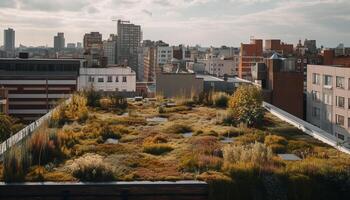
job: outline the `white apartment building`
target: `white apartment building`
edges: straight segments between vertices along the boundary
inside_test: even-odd
[[[80,68],[80,75],[78,79],[78,87],[79,91],[93,87],[97,91],[117,91],[132,92],[136,91],[136,73],[129,67],[112,66],[107,68]]]
[[[160,65],[164,65],[171,62],[171,60],[173,57],[173,47],[165,46],[158,46],[157,49],[157,63]]]
[[[307,78],[307,121],[324,130],[330,134],[342,144],[350,146],[350,68],[334,66],[312,65],[308,65]]]
[[[212,57],[205,59],[198,60],[198,63],[204,63],[205,71],[210,74],[213,75],[220,76],[229,75],[233,76],[237,75],[237,71],[239,62],[238,56],[235,57],[231,59],[228,59],[226,60],[222,58]]]

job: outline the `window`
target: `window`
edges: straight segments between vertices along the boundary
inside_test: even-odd
[[[345,140],[345,136],[341,134],[337,133],[337,137],[342,140],[344,141]]]
[[[104,82],[104,78],[103,77],[99,77],[98,80],[98,82]]]
[[[320,75],[315,73],[313,73],[312,76],[312,83],[318,85],[320,84]]]
[[[112,76],[108,76],[107,78],[107,82],[112,82]]]
[[[327,105],[332,105],[332,96],[333,95],[324,93],[323,96],[324,103]]]
[[[313,101],[318,102],[320,102],[321,98],[320,97],[320,92],[316,91],[312,91],[312,97]]]
[[[345,106],[345,98],[343,97],[336,96],[336,106],[342,108],[346,107]]]
[[[127,82],[127,77],[125,76],[123,76],[123,81],[122,79],[123,82]]]
[[[320,119],[320,109],[316,107],[313,107],[312,114],[313,117],[317,119]]]
[[[332,76],[328,75],[324,75],[324,86],[330,86],[331,88],[332,84]]]
[[[89,82],[94,82],[94,77],[93,76],[89,76],[88,81]]]
[[[342,126],[344,126],[344,116],[340,115],[336,115],[336,124]]]
[[[115,81],[115,82],[119,82],[119,79],[117,75]]]
[[[336,87],[339,88],[344,89],[345,84],[344,77],[341,77],[337,76],[336,79]]]

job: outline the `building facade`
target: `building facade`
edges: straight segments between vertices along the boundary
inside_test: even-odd
[[[97,91],[114,92],[136,92],[136,74],[130,67],[112,66],[107,68],[80,68],[80,75],[78,81],[78,86],[79,90],[86,90],[92,88]]]
[[[198,63],[203,63],[205,68],[206,73],[213,75],[223,77],[221,76],[227,75],[232,76],[236,76],[237,74],[237,70],[239,62],[238,61],[238,56],[235,56],[235,57],[228,59],[220,58],[216,58],[200,59],[199,58]]]
[[[345,67],[330,66],[322,65],[308,65],[307,80],[307,121],[324,130],[338,140],[337,142],[350,146],[350,73],[350,69]]]
[[[77,90],[77,84],[79,73],[79,68],[85,64],[82,60],[68,59],[16,59],[0,59],[0,87],[5,87],[8,91],[8,98],[9,114],[25,121],[33,121],[45,114],[56,105],[56,103],[62,99],[69,97],[71,93]]]
[[[265,40],[265,50],[267,51],[271,51],[276,52],[282,55],[289,56],[287,55],[292,55],[294,51],[294,47],[293,44],[287,44],[280,41],[282,40],[276,39],[268,39],[270,40]]]
[[[126,21],[118,20],[118,37],[117,54],[117,58],[118,64],[125,64],[131,67],[134,72],[138,73],[138,47],[140,46],[142,39],[142,35],[141,26],[132,24],[130,22]]]
[[[5,30],[4,31],[4,50],[8,53],[10,57],[14,56],[15,50],[15,33],[14,29],[10,28],[9,28]]]
[[[251,68],[256,65],[255,64],[259,62],[263,62],[263,41],[260,39],[251,39],[251,40],[250,44],[241,44],[241,49],[239,59],[238,77],[248,80],[252,80],[251,73]]]
[[[64,33],[61,32],[56,35],[58,36],[54,36],[54,50],[57,51],[62,51],[65,47],[65,42]]]
[[[0,114],[3,114],[7,115],[8,113],[8,90],[4,88],[0,88]]]
[[[84,35],[83,46],[84,44],[84,49],[86,49],[86,50],[91,48],[95,45],[101,46],[102,48],[102,34],[101,34],[98,32],[90,32],[92,33],[87,33]]]
[[[103,46],[104,56],[107,57],[107,64],[109,65],[113,65],[117,63],[116,56],[117,58],[117,36],[116,36],[113,34],[111,34],[108,40],[103,41]]]

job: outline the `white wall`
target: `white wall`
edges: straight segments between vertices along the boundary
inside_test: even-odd
[[[80,68],[80,75],[78,79],[78,90],[82,90],[90,88],[93,86],[95,90],[100,91],[100,90],[105,91],[126,91],[131,92],[136,91],[136,72],[132,71],[130,67],[111,67],[107,68]],[[111,82],[108,81],[108,77],[111,77]],[[125,76],[126,78],[126,82],[122,81]],[[99,82],[99,79],[103,79],[103,82]],[[118,76],[118,81],[116,80]]]

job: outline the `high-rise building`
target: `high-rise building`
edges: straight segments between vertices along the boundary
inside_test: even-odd
[[[138,48],[140,45],[142,39],[142,35],[141,26],[132,24],[128,21],[126,21],[118,20],[118,33],[117,58],[118,64],[126,64],[132,68],[137,74],[138,72]]]
[[[11,28],[7,28],[9,29],[4,30],[4,49],[6,52],[14,54],[15,48],[15,31]]]
[[[349,112],[350,108],[350,95],[349,91],[350,87],[350,70],[348,67],[344,67],[320,65],[308,65],[307,78],[307,121],[329,133],[334,140],[349,147],[350,145],[350,116]]]
[[[103,46],[104,56],[107,57],[107,63],[108,65],[112,65],[118,63],[116,62],[117,50],[117,36],[113,34],[111,34],[109,38],[107,40],[103,41]]]
[[[256,63],[264,61],[263,60],[263,41],[260,39],[251,39],[251,40],[250,44],[241,44],[241,49],[239,59],[240,57],[239,62],[238,75],[239,77],[244,79],[251,80],[251,70],[253,66],[255,66]]]
[[[75,49],[76,48],[76,44],[74,43],[67,43],[67,48],[70,49]]]
[[[55,51],[62,51],[65,47],[65,42],[64,33],[60,32],[56,35],[58,36],[54,36],[54,47]]]
[[[311,40],[305,39],[304,43],[304,47],[306,48],[309,53],[317,53],[317,51],[316,40]]]
[[[102,47],[102,34],[101,34],[98,32],[93,32],[89,33],[86,33],[84,36],[84,49],[86,50],[91,48],[92,46],[97,45]]]

